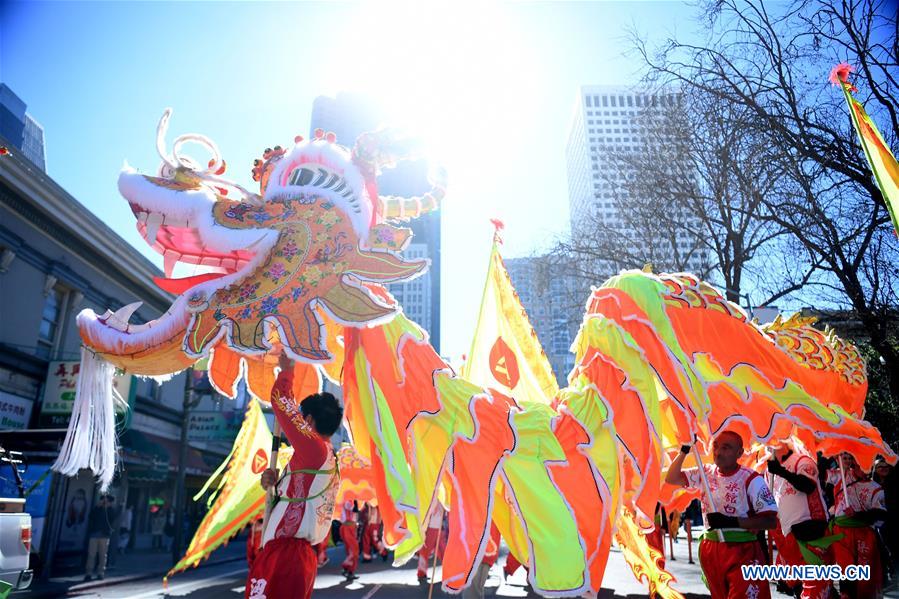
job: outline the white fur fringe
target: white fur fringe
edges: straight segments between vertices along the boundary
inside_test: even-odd
[[[108,488],[114,477],[116,463],[115,404],[122,401],[113,387],[114,366],[82,346],[80,369],[73,409],[66,436],[59,456],[51,468],[65,476],[76,476],[81,469],[90,469],[98,478],[102,492]]]

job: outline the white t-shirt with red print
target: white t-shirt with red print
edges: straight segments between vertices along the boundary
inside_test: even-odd
[[[834,496],[835,504],[833,508],[834,516],[850,516],[855,513],[875,509],[886,510],[883,488],[879,484],[866,478],[857,478],[852,471],[847,469],[845,473],[846,481],[849,490],[848,495],[843,493],[843,483],[840,468],[833,468],[828,471],[828,482],[834,485]]]
[[[703,520],[708,527],[706,513],[718,512],[728,516],[743,518],[764,513],[777,514],[778,508],[771,491],[762,476],[754,471],[741,466],[732,474],[724,476],[715,465],[703,465],[706,475],[713,502],[710,502],[704,487],[698,467],[682,470],[687,479],[687,486],[702,491]]]
[[[789,482],[782,477],[773,475],[769,473],[767,477],[779,510],[779,518],[782,531],[784,535],[789,534],[794,524],[809,520],[828,520],[825,501],[819,484],[817,464],[813,458],[803,454],[794,453],[781,463],[787,471],[808,478],[815,483],[816,489],[811,494],[806,494],[799,491]]]

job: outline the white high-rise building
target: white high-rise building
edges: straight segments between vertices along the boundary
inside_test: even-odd
[[[676,93],[651,95],[623,87],[611,86],[582,86],[579,92],[566,147],[571,228],[574,235],[583,227],[599,222],[618,231],[625,238],[640,237],[631,233],[619,210],[620,202],[615,201],[615,192],[620,192],[626,179],[641,174],[624,172],[620,165],[610,169],[610,159],[613,153],[639,151],[647,142],[639,125],[648,110],[674,108],[679,100]],[[683,267],[696,272],[702,268],[704,253],[695,251],[696,243],[684,230],[677,232],[676,244],[681,256],[690,255]],[[649,252],[647,239],[636,239],[636,249],[647,249],[646,255],[666,263],[673,263],[674,248],[664,246],[669,241],[662,239],[652,239],[653,251]],[[664,218],[667,210],[675,209],[663,197],[647,198],[628,198],[626,203],[651,201],[659,203],[659,217]],[[651,143],[671,143],[671,161],[678,160],[678,153],[673,136],[661,136],[662,140]],[[614,267],[610,264],[608,275],[614,274]],[[637,268],[643,264],[629,264]]]
[[[514,287],[549,361],[560,388],[567,386],[567,377],[574,365],[574,356],[569,350],[577,332],[581,317],[580,313],[572,310],[568,302],[572,293],[571,280],[563,276],[541,276],[535,258],[509,258],[503,261]]]

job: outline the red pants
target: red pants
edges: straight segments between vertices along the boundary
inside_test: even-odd
[[[860,527],[843,527],[836,524],[833,528],[833,534],[841,533],[845,536],[831,546],[835,563],[839,565],[845,570],[847,565],[870,565],[870,578],[866,581],[840,581],[840,597],[857,598],[873,598],[881,596],[882,571],[878,545],[875,531],[870,526]]]
[[[446,545],[446,534],[440,534],[440,547],[437,549],[437,539],[440,529],[434,528],[428,528],[426,532],[425,543],[419,551],[419,557],[417,571],[417,577],[422,578],[427,577],[427,569],[431,558],[436,548],[437,550],[438,558],[442,559],[444,550]]]
[[[770,532],[777,547],[778,553],[777,563],[782,563],[786,565],[802,565],[806,563],[795,538],[791,532],[785,538],[781,531],[779,527]],[[802,588],[801,599],[829,599],[831,582],[824,580],[807,580],[801,582]],[[819,557],[822,563],[827,564],[832,563],[832,557],[829,551],[810,547],[809,550]],[[791,583],[795,581],[787,581]]]
[[[359,545],[357,535],[357,527],[356,523],[348,522],[343,522],[340,528],[340,537],[344,544],[346,552],[346,557],[342,564],[343,569],[353,573],[355,572],[358,564],[359,556]]]
[[[699,559],[712,599],[733,599],[751,597],[758,599],[770,599],[770,587],[767,581],[748,581],[743,579],[741,565],[764,564],[765,560],[761,545],[756,541],[732,543],[704,540],[699,545]]]
[[[380,539],[380,524],[368,524],[365,528],[362,539],[362,555],[364,559],[372,559],[372,548],[382,556],[387,554],[387,551]]]
[[[250,571],[245,591],[245,599],[311,599],[317,568],[315,551],[306,539],[290,538],[277,538],[269,540],[256,557]]]
[[[653,531],[644,535],[649,546],[658,551],[661,557],[660,565],[663,569],[665,566],[665,560],[664,537],[663,532],[661,528],[661,524],[657,523]]]
[[[507,555],[507,559],[503,568],[505,576],[511,576],[517,571],[519,567],[523,566],[515,557],[511,552]],[[524,566],[526,571],[528,570],[527,566]]]
[[[329,561],[326,552],[328,544],[327,539],[318,544],[313,546],[317,556],[317,562],[319,566],[323,566]]]

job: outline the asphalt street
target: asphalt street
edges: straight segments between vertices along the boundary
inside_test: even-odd
[[[76,584],[69,590],[68,597],[95,597],[107,599],[160,599],[166,597],[184,597],[192,599],[237,599],[243,595],[247,569],[243,562],[234,562],[206,566],[174,576],[165,590],[159,578],[125,582],[80,590]],[[411,562],[402,568],[395,568],[379,560],[360,565],[358,572],[360,578],[348,584],[340,573],[340,562],[344,556],[342,546],[329,550],[330,563],[320,569],[316,580],[314,598],[319,599],[351,598],[356,599],[387,599],[424,598],[428,596],[428,586],[419,584],[416,577],[415,564]],[[646,587],[637,582],[620,553],[613,548],[603,583],[602,598],[627,598],[646,597]],[[708,597],[707,591],[700,580],[698,566],[686,564],[686,544],[682,541],[675,548],[676,555],[682,555],[678,561],[668,563],[678,582],[674,586],[688,597]],[[540,597],[526,587],[525,571],[521,569],[506,581],[500,579],[500,568],[497,564],[491,571],[486,587],[487,597]],[[432,597],[449,597],[439,587],[440,568],[438,567]]]

